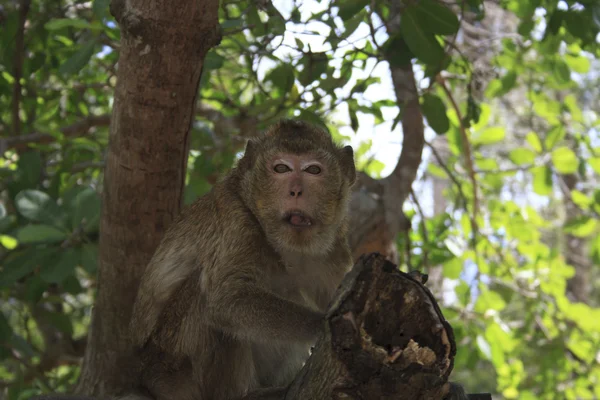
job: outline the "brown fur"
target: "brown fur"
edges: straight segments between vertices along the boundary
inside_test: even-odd
[[[244,156],[233,170],[207,194],[186,209],[170,227],[143,275],[131,320],[131,337],[142,361],[141,388],[147,390],[157,399],[223,400],[239,397],[252,389],[287,385],[308,356],[309,348],[321,328],[323,315],[334,291],[353,262],[346,238],[349,190],[355,179],[352,148],[336,146],[326,132],[301,122],[283,121],[273,126],[264,136],[250,141]],[[326,178],[306,177],[302,200],[307,212],[317,223],[308,230],[294,231],[282,222],[281,210],[286,200],[285,178],[275,177],[269,162],[279,154],[304,159],[317,159],[324,166]]]

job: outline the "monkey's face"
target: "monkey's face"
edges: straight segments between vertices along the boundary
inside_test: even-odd
[[[346,212],[346,200],[348,196],[348,186],[345,182],[338,163],[325,153],[314,152],[305,154],[277,153],[265,158],[256,166],[259,183],[254,187],[262,189],[255,191],[256,211],[270,241],[280,250],[290,250],[313,254],[323,253],[330,249],[336,236],[337,231]]]

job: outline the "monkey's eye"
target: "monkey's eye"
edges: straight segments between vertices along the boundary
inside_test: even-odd
[[[321,172],[321,168],[319,166],[315,165],[311,165],[305,169],[305,171],[311,174],[317,175],[318,174]]]
[[[274,166],[274,171],[278,173],[284,173],[290,171],[290,169],[287,165],[283,164],[278,164]]]

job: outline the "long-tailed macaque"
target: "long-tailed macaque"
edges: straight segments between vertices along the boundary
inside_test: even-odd
[[[145,399],[166,400],[233,400],[249,394],[265,399],[265,393],[279,399],[308,356],[309,348],[321,330],[327,306],[343,277],[353,264],[347,240],[347,213],[350,189],[356,178],[352,147],[335,145],[328,133],[305,123],[286,120],[273,125],[263,136],[249,141],[244,155],[236,167],[206,194],[185,210],[170,226],[145,271],[140,284],[131,321],[131,339],[135,348],[139,383],[132,392],[121,400]],[[461,387],[454,384],[448,399],[466,399]],[[62,397],[45,396],[38,399],[58,399]]]
[[[235,168],[209,192],[184,211],[169,228],[144,273],[139,288],[131,322],[131,336],[141,361],[141,390],[158,400],[218,400],[233,399],[257,388],[286,386],[301,367],[322,326],[324,313],[333,293],[352,264],[351,252],[346,240],[349,193],[356,176],[352,148],[335,145],[329,134],[305,123],[287,120],[274,124],[263,136],[249,141],[244,155]]]

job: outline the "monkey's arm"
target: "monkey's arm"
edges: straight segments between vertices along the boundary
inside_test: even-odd
[[[253,341],[264,342],[275,341],[309,342],[315,340],[323,322],[324,315],[296,303],[279,297],[263,289],[250,279],[244,279],[238,276],[230,276],[217,290],[208,296],[207,313],[209,324],[219,329],[241,338]]]

